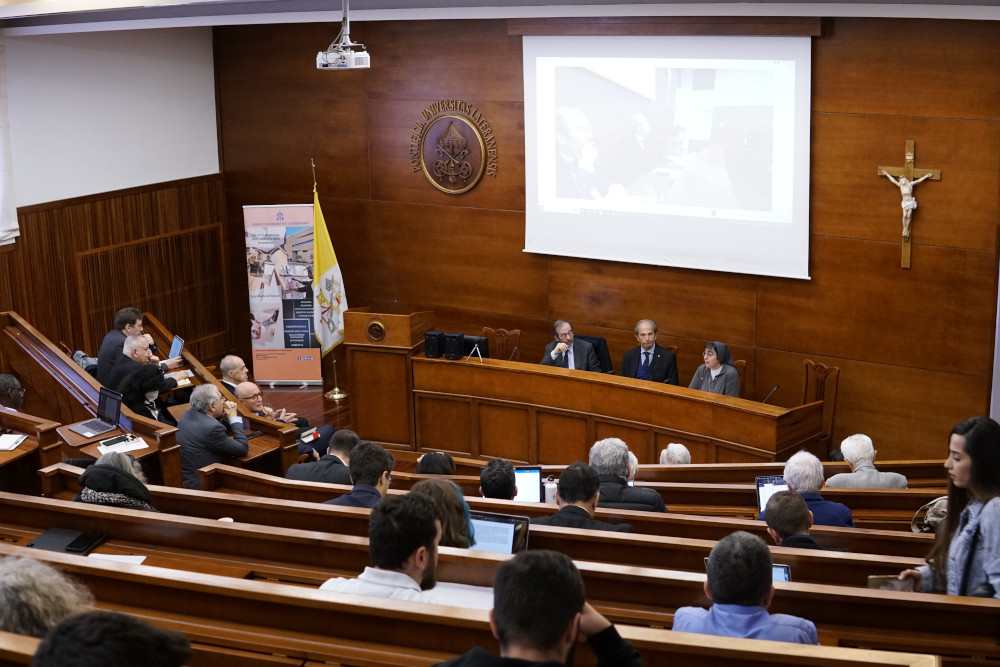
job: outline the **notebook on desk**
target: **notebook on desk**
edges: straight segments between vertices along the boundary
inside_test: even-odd
[[[108,432],[117,428],[121,410],[122,397],[120,393],[101,387],[99,400],[97,418],[78,424],[71,425],[69,429],[85,437],[91,437]]]

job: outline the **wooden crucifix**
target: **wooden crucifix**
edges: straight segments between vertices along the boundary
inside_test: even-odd
[[[903,215],[902,250],[901,268],[910,268],[911,246],[911,224],[913,211],[917,208],[917,202],[913,194],[913,189],[915,185],[927,179],[941,180],[941,170],[916,169],[914,165],[915,159],[915,140],[907,140],[905,146],[905,162],[903,167],[892,167],[878,166],[878,175],[886,177],[899,188],[902,196],[901,204]]]

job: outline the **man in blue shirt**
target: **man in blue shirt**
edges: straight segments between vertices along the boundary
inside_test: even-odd
[[[387,493],[392,479],[391,474],[394,464],[394,456],[382,447],[369,441],[362,441],[351,450],[349,467],[353,484],[352,492],[324,502],[334,505],[371,508],[378,504]]]
[[[768,613],[767,609],[774,595],[771,557],[767,546],[759,537],[743,531],[737,531],[720,540],[710,553],[707,563],[707,577],[704,587],[706,595],[714,603],[709,610],[698,607],[682,607],[675,612],[673,631],[818,645],[817,630],[812,622],[795,616]]]

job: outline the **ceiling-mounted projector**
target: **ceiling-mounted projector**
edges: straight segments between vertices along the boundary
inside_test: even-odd
[[[343,0],[343,16],[340,34],[326,50],[317,53],[316,63],[317,69],[345,69],[370,68],[370,57],[363,44],[352,42],[350,38],[349,0]],[[354,47],[361,50],[355,52]]]

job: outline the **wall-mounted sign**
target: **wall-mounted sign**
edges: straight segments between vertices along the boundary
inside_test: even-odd
[[[496,177],[498,155],[495,138],[491,126],[480,111],[468,103],[458,100],[442,100],[425,108],[412,129],[410,141],[410,162],[414,172],[422,172],[435,187],[448,194],[459,194],[467,192],[476,186],[484,174],[491,177]]]

